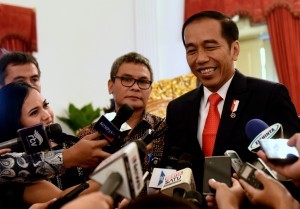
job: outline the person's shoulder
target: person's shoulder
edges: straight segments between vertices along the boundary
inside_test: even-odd
[[[260,87],[269,88],[280,87],[284,87],[284,85],[278,82],[267,80],[260,78],[249,76],[247,76],[243,74],[239,71],[237,70],[235,74],[233,82],[239,85],[243,85],[244,83],[246,84],[248,88],[262,88]]]
[[[161,123],[165,123],[165,118],[162,117],[148,112],[145,112],[144,119],[145,120],[150,124],[154,125],[155,126],[160,124]]]
[[[199,96],[200,94],[201,88],[199,87],[197,88],[192,90],[176,98],[175,98],[171,101],[170,102],[170,103],[174,103],[186,101],[192,101],[196,98],[201,96]]]

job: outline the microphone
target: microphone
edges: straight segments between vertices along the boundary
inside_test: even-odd
[[[192,162],[191,164],[193,157],[190,153],[182,153],[179,158],[178,161],[177,166],[177,170],[180,170],[186,168],[191,168],[192,170]]]
[[[192,158],[193,158],[191,154],[187,153],[183,153],[179,156],[178,161],[176,167],[180,170],[169,175],[164,178],[164,180],[161,191],[164,194],[175,197],[179,197],[183,198],[185,194],[187,191],[196,190],[196,187],[191,167],[192,167],[192,162],[191,164]]]
[[[150,179],[148,187],[150,188],[161,189],[163,185],[163,183],[164,177],[176,172],[177,165],[179,156],[181,153],[182,152],[180,148],[173,146],[175,147],[171,147],[170,151],[163,165],[164,168],[154,168]]]
[[[246,135],[251,142],[247,149],[250,151],[256,153],[256,152],[260,146],[259,141],[263,139],[278,138],[283,138],[283,132],[282,125],[278,123],[273,124],[269,127],[265,122],[259,119],[252,119],[246,124],[245,129]]]
[[[86,182],[83,183],[76,187],[68,193],[62,197],[58,199],[47,207],[47,209],[59,209],[64,205],[74,199],[83,191],[89,187],[89,184]]]
[[[57,124],[51,124],[45,127],[44,127],[42,123],[36,125],[24,128],[18,130],[19,136],[19,137],[0,143],[0,149],[9,148],[10,148],[15,152],[24,151],[28,154],[31,154],[46,150],[50,150],[51,148],[50,142],[49,139],[50,138],[54,137],[62,133],[61,125]],[[21,150],[20,147],[24,147]]]
[[[137,140],[132,142],[107,158],[100,163],[90,176],[91,179],[101,184],[103,188],[102,187],[102,191],[109,195],[116,193],[130,200],[138,196],[142,190],[144,186],[143,173],[142,168],[141,159],[144,159],[146,152],[146,145],[142,142]]]
[[[195,185],[194,179],[191,168],[187,168],[180,170],[169,175],[164,178],[163,184],[161,189],[161,193],[162,193],[169,196],[178,197],[184,197],[185,193],[188,191],[195,190],[196,186]]]
[[[122,105],[116,114],[116,115],[112,121],[110,121],[103,115],[101,116],[99,120],[95,123],[94,128],[96,130],[102,135],[110,142],[110,146],[109,146],[107,146],[105,151],[112,153],[115,151],[113,148],[108,148],[111,146],[114,147],[120,147],[120,144],[124,144],[124,140],[122,138],[121,131],[119,130],[122,124],[128,120],[131,116],[132,115],[134,110],[133,107],[127,104]]]

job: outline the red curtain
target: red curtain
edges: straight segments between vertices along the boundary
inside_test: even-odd
[[[257,23],[265,21],[265,16],[272,10],[277,7],[281,6],[285,7],[295,16],[300,16],[300,0],[185,0],[185,20],[192,15],[200,11],[207,10],[216,10],[224,13],[232,17],[236,14],[247,16],[249,16],[253,23]]]
[[[224,13],[231,17],[237,14],[244,16],[248,16],[253,23],[257,23],[266,22],[268,27],[273,54],[279,81],[285,85],[288,89],[292,100],[299,115],[300,113],[300,99],[298,98],[297,91],[299,91],[300,75],[300,64],[299,60],[300,50],[300,22],[299,18],[300,14],[300,0],[221,0],[185,0],[185,20],[192,15],[200,11],[207,10],[216,10]]]
[[[12,51],[20,51],[32,53],[32,52],[37,51],[37,42],[36,19],[36,15],[33,9],[15,6],[10,5],[0,4],[0,47],[5,48]]]
[[[279,80],[289,89],[289,92],[293,102],[295,104],[298,114],[300,111],[299,87],[300,79],[300,62],[299,58],[300,54],[300,18],[294,18],[290,12],[286,8],[280,7],[275,9],[266,17],[270,38],[273,54]]]

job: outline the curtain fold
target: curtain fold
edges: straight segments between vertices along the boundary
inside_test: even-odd
[[[268,28],[269,32],[273,55],[274,59],[279,80],[282,83],[288,88],[291,98],[297,110],[298,114],[300,113],[300,100],[298,94],[299,94],[300,72],[300,62],[299,58],[300,52],[300,18],[294,18],[292,14],[284,7],[278,7],[271,12],[266,18]]]
[[[37,51],[37,40],[36,19],[36,15],[33,9],[15,6],[10,5],[0,4],[0,46],[9,50],[16,51],[32,52]]]
[[[185,0],[185,17],[184,15],[185,20],[192,15],[198,12],[205,10],[216,10],[226,14],[231,17],[237,14],[244,16],[248,16],[253,23],[259,23],[264,22],[267,14],[271,12],[274,8],[279,7],[284,7],[288,9],[294,16],[300,16],[300,0]]]

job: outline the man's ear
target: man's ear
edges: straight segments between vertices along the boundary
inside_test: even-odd
[[[236,41],[232,43],[232,50],[231,51],[232,55],[232,59],[235,61],[237,61],[240,49],[239,41]]]
[[[108,80],[108,90],[109,94],[112,94],[113,92],[113,88],[114,82],[112,80]]]

